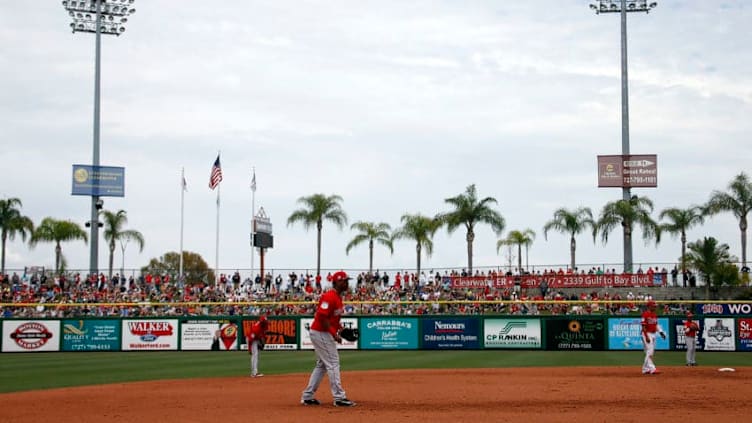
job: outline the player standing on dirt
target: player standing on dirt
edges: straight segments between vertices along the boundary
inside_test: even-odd
[[[657,332],[664,340],[666,336],[665,333],[658,323],[658,319],[655,312],[656,308],[656,302],[651,300],[647,302],[647,308],[642,314],[642,319],[641,323],[642,329],[642,337],[645,357],[642,369],[642,374],[660,374],[653,361],[653,357],[655,352],[656,334]]]
[[[691,311],[686,312],[686,319],[684,325],[685,342],[687,350],[686,351],[686,366],[696,366],[696,337],[699,330],[699,326],[693,319],[693,315]]]
[[[346,394],[342,386],[340,378],[340,362],[337,344],[343,342],[339,332],[342,328],[340,321],[344,308],[341,295],[348,290],[349,275],[342,271],[337,271],[332,276],[332,282],[333,288],[322,295],[318,304],[310,330],[310,338],[314,348],[317,359],[315,366],[311,374],[308,385],[302,393],[301,404],[306,405],[320,405],[320,403],[314,396],[325,374],[328,376],[335,407],[351,407],[357,404],[347,399]]]
[[[251,355],[251,377],[263,377],[264,375],[258,372],[258,368],[259,352],[264,349],[266,338],[266,334],[268,326],[268,321],[266,317],[262,315],[257,322],[253,323],[250,333],[248,337],[249,352]]]

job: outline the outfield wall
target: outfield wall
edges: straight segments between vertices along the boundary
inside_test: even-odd
[[[636,316],[505,316],[427,315],[423,316],[347,316],[342,319],[343,326],[360,329],[360,339],[356,342],[343,342],[339,349],[386,350],[470,350],[493,349],[556,350],[642,350],[640,318]],[[244,335],[255,320],[255,316],[221,316],[215,317],[41,319],[3,319],[0,330],[1,352],[150,351],[230,351],[247,349]],[[696,340],[699,351],[752,351],[752,306],[748,303],[696,304],[696,320],[701,330]],[[309,350],[313,348],[309,335],[311,316],[270,317],[265,350]],[[657,350],[686,350],[686,343],[683,331],[684,318],[673,316],[661,316],[658,321],[668,336],[665,340],[658,338]]]

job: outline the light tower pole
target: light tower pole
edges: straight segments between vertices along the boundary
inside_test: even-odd
[[[622,155],[630,155],[629,121],[627,46],[627,13],[634,12],[640,12],[649,13],[649,11],[657,6],[656,2],[644,0],[599,0],[595,3],[591,3],[590,8],[594,10],[596,14],[607,13],[619,13],[621,17],[621,99],[622,117],[621,121],[622,125]],[[632,243],[631,235],[627,235],[628,228],[625,225],[623,246],[624,254],[623,260],[624,272],[631,273],[633,264]],[[631,201],[631,189],[628,187],[622,187],[623,201]]]
[[[136,13],[132,6],[135,0],[63,0],[62,4],[69,14],[73,21],[70,25],[73,32],[86,32],[95,34],[95,76],[94,99],[93,150],[92,166],[95,170],[100,164],[100,97],[101,51],[101,35],[106,34],[118,36],[125,32],[125,24],[131,14]],[[90,274],[94,275],[98,274],[98,254],[99,244],[98,231],[101,224],[98,219],[98,214],[104,204],[99,195],[91,195],[91,218],[85,225],[90,228],[90,261],[89,268]]]

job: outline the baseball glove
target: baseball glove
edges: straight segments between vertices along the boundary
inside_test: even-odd
[[[359,336],[359,330],[356,328],[345,328],[340,331],[340,337],[350,342],[354,342],[358,340]]]

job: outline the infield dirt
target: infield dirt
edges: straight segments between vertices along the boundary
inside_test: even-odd
[[[322,406],[300,406],[300,395],[308,380],[308,374],[271,375],[261,378],[244,377],[170,380],[105,385],[0,394],[0,422],[17,423],[88,423],[115,422],[142,423],[155,422],[170,423],[217,422],[221,423],[347,421],[357,422],[527,422],[671,422],[748,421],[750,414],[747,404],[752,396],[752,368],[738,368],[732,373],[718,372],[716,368],[689,367],[664,367],[661,375],[642,375],[638,366],[629,367],[533,368],[385,371],[343,371],[343,383],[349,398],[359,403],[355,408],[334,408],[326,379],[318,391]]]

